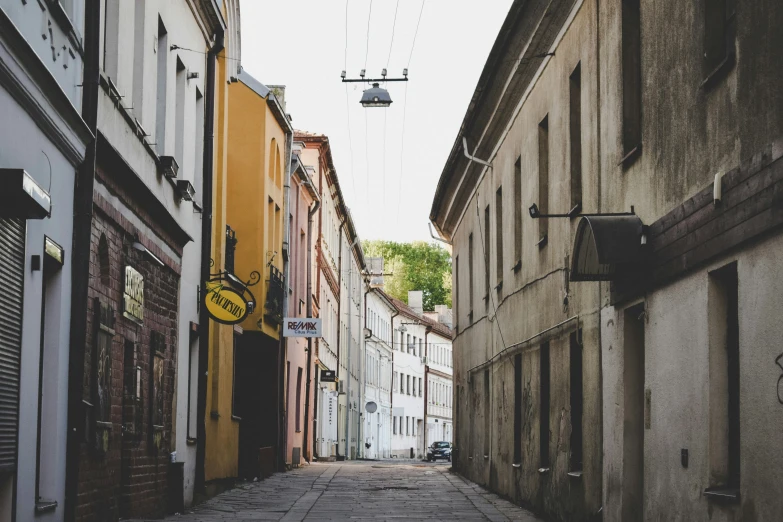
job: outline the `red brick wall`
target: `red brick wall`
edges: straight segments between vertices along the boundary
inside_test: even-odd
[[[87,336],[84,365],[83,399],[90,401],[90,380],[95,331],[94,299],[98,298],[102,304],[110,304],[115,310],[114,334],[111,350],[110,388],[111,392],[111,424],[108,448],[104,455],[94,449],[94,443],[81,443],[78,484],[77,521],[100,522],[116,520],[120,517],[160,516],[165,512],[172,429],[172,407],[176,361],[178,295],[180,258],[173,260],[163,254],[158,237],[141,234],[132,224],[140,215],[122,204],[117,209],[96,193],[92,229]],[[134,363],[141,367],[141,432],[136,443],[123,441],[123,421],[125,341],[137,343]],[[162,334],[165,341],[164,359],[163,420],[164,428],[160,449],[156,451],[150,443],[150,424],[151,335],[153,331]],[[144,276],[144,324],[140,325],[122,316],[125,265],[130,265]],[[109,278],[101,278],[101,263],[98,252],[99,241],[103,234],[108,242]],[[162,267],[131,246],[137,234],[142,242],[168,265]],[[152,223],[147,223],[161,237],[168,237]],[[133,200],[125,194],[125,200]]]

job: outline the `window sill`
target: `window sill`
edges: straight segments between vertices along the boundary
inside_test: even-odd
[[[489,455],[484,455],[483,458],[484,456],[484,460],[489,460]]]
[[[495,287],[496,292],[500,293],[502,290],[503,285],[503,281],[501,279]]]
[[[242,420],[242,418],[238,416],[232,414],[231,419],[236,422],[241,422]]]
[[[618,166],[621,166],[625,169],[629,168],[636,160],[640,157],[642,149],[642,145],[643,144],[639,143],[629,151],[625,155],[618,164]]]
[[[708,91],[721,80],[733,69],[735,62],[735,56],[733,52],[729,52],[719,64],[710,72],[706,76],[699,86],[701,90]]]
[[[40,500],[35,502],[35,512],[39,514],[44,513],[55,511],[58,506],[57,501],[49,500]]]
[[[515,469],[521,469],[521,463],[513,463],[512,466]]]
[[[542,249],[547,245],[548,241],[548,234],[544,233],[542,236],[536,244],[536,246],[540,249]]]
[[[550,468],[548,467],[543,467],[538,469],[538,473],[541,475],[549,474],[550,470]]]
[[[302,430],[299,429],[295,430],[295,433],[301,433],[301,431]]]
[[[740,494],[739,489],[734,488],[716,487],[711,487],[704,490],[703,495],[708,498],[708,500],[719,502],[731,503],[731,504],[740,502]]]
[[[568,472],[567,474],[570,478],[577,479],[581,480],[583,475],[583,471],[580,470],[576,471]]]
[[[189,437],[187,438],[186,439],[186,444],[189,446],[195,445],[197,444],[197,440],[198,439]]]
[[[211,418],[216,420],[220,418],[220,414],[216,410],[212,410],[210,413],[210,416]]]
[[[521,269],[522,265],[522,262],[520,258],[512,268],[512,270],[514,273],[518,273]]]

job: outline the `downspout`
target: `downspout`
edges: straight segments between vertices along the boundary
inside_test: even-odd
[[[399,311],[395,311],[391,316],[390,324],[391,342],[391,370],[390,379],[391,383],[390,392],[390,407],[392,414],[391,416],[394,423],[393,404],[393,398],[395,387],[397,383],[394,380],[394,357],[395,351],[394,345],[395,341],[394,318],[399,315]],[[391,442],[389,447],[390,457],[392,453]]]
[[[348,321],[347,340],[348,344],[347,357],[347,379],[345,429],[346,442],[345,457],[347,460],[349,453],[348,447],[350,431],[350,421],[349,414],[350,410],[351,372],[351,359],[352,327],[352,315],[353,307],[351,303],[353,295],[353,280],[351,267],[349,264],[348,293]],[[358,235],[349,246],[349,256],[358,241]],[[357,441],[357,457],[358,455],[358,439]]]
[[[308,211],[307,250],[307,260],[306,264],[307,274],[307,318],[313,317],[312,289],[312,232],[314,215],[318,212],[321,204],[320,199],[316,199],[313,204],[313,208]],[[305,405],[304,439],[304,450],[305,460],[310,461],[310,455],[308,451],[309,439],[309,430],[311,377],[312,357],[313,341],[312,337],[308,337],[307,342],[307,363]],[[315,189],[311,184],[312,191],[317,195]]]
[[[343,233],[342,229],[345,219],[343,219],[340,225],[338,244],[338,291],[342,293],[342,251]],[[337,363],[336,374],[339,380],[340,355],[342,330],[338,324],[337,339]],[[337,311],[338,323],[341,317],[342,301],[341,294],[337,296]],[[340,423],[337,421],[337,434],[336,457],[340,457],[339,446],[340,432]],[[338,413],[339,411],[339,383],[338,385]],[[346,440],[346,449],[347,447],[347,438]]]
[[[77,172],[74,193],[73,260],[72,270],[73,288],[71,311],[68,380],[68,407],[66,459],[66,484],[64,504],[64,516],[67,521],[75,521],[77,504],[80,450],[83,429],[82,414],[85,406],[82,401],[88,306],[88,292],[90,261],[90,250],[94,184],[97,155],[97,130],[100,71],[100,34],[101,0],[86,0],[84,74],[83,82],[82,117],[95,138],[87,147],[84,160]]]
[[[424,386],[424,434],[423,438],[424,442],[424,448],[423,453],[426,458],[427,446],[427,436],[428,426],[427,422],[428,414],[428,390],[429,386],[428,379],[429,368],[428,347],[428,335],[432,330],[432,326],[427,326],[425,329],[424,348],[425,346],[425,357]]]
[[[283,275],[284,280],[282,309],[285,316],[288,312],[288,287],[290,279],[289,249],[290,243],[290,222],[289,218],[290,208],[290,190],[293,132],[290,128],[285,131],[286,140],[285,147],[285,159],[286,163],[284,183],[283,243],[282,247],[283,253]],[[278,376],[279,411],[278,422],[278,448],[282,448],[278,453],[278,467],[279,471],[285,471],[285,461],[288,450],[288,425],[287,421],[288,415],[285,398],[285,388],[288,383],[285,380],[285,364],[287,360],[287,339],[283,336],[282,327],[280,333]]]
[[[207,56],[207,66],[205,86],[205,105],[203,157],[203,193],[201,269],[201,285],[209,279],[211,269],[213,212],[214,152],[214,132],[217,89],[216,84],[216,73],[217,55],[224,50],[224,34],[221,29],[215,36],[215,42]],[[203,492],[205,484],[206,426],[206,405],[208,381],[210,325],[210,318],[205,306],[199,306],[199,339],[197,397],[197,436],[195,486],[196,492]],[[205,287],[201,286],[202,293]]]

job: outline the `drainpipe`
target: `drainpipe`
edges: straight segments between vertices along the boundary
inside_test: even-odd
[[[214,135],[217,88],[216,87],[216,72],[217,56],[224,48],[224,35],[222,30],[216,33],[214,46],[208,51],[207,59],[204,131],[203,158],[203,193],[201,268],[201,286],[209,279],[211,268],[213,215]],[[206,405],[208,381],[210,322],[210,318],[205,306],[199,306],[199,343],[197,393],[197,436],[195,486],[196,492],[203,492],[205,483],[206,427]],[[204,291],[203,285],[200,292]]]
[[[283,276],[284,280],[282,309],[284,316],[288,313],[288,286],[290,279],[289,249],[290,241],[290,222],[289,218],[290,208],[290,190],[293,131],[290,127],[285,132],[286,141],[285,146],[285,157],[286,163],[284,183],[283,244]],[[287,339],[283,336],[282,327],[280,332],[278,376],[279,380],[278,392],[279,396],[278,437],[278,467],[279,471],[285,471],[285,460],[288,450],[288,414],[286,406],[285,391],[287,383],[285,379],[285,366],[287,359]]]
[[[424,438],[423,436],[424,444],[424,454],[426,458],[427,444],[427,439],[428,397],[428,377],[429,369],[428,346],[428,340],[427,342],[428,335],[432,330],[432,326],[427,326],[425,329],[424,348],[425,346],[425,356],[426,362],[424,372]]]
[[[349,453],[348,447],[350,432],[350,421],[349,416],[350,408],[351,370],[352,315],[353,307],[351,303],[353,295],[353,280],[351,268],[349,264],[348,291],[348,329],[347,334],[348,338],[347,363],[347,377],[346,404],[345,427],[346,445],[345,457],[347,460]],[[349,246],[349,256],[359,239],[358,235]],[[357,455],[358,453],[358,439],[357,441]]]
[[[392,421],[394,420],[393,409],[393,398],[395,387],[397,383],[394,380],[394,358],[395,350],[394,345],[395,341],[394,318],[399,315],[399,311],[395,311],[391,316],[390,324],[391,342],[392,353],[391,354],[391,370],[390,379],[391,383],[390,392],[390,406],[392,413]],[[391,458],[392,452],[391,443],[390,441],[389,453]]]
[[[86,0],[82,117],[95,138],[87,147],[85,158],[76,174],[74,202],[73,251],[72,271],[73,289],[71,311],[68,383],[68,406],[66,464],[66,486],[64,504],[64,516],[67,521],[75,520],[77,503],[80,449],[83,428],[82,415],[85,406],[82,401],[88,306],[88,292],[90,261],[90,250],[94,184],[97,155],[97,128],[100,73],[100,38],[101,0]]]
[[[338,291],[342,293],[342,253],[343,231],[343,226],[345,222],[345,218],[341,222],[339,230],[338,249]],[[339,324],[338,324],[337,341],[337,364],[336,373],[339,381],[340,354],[342,330]],[[337,311],[338,323],[341,318],[342,300],[341,295],[337,296]],[[338,421],[337,426],[337,434],[336,457],[340,457],[339,449],[340,429],[340,425]],[[338,385],[338,414],[339,412],[339,383]],[[347,438],[346,440],[346,449],[347,447]]]
[[[307,250],[307,315],[309,319],[313,316],[312,290],[312,232],[314,215],[318,212],[321,204],[320,199],[316,199],[308,213]],[[305,401],[304,444],[304,450],[305,458],[308,462],[311,460],[308,450],[309,438],[310,397],[313,338],[308,336],[307,343],[308,344],[307,351],[306,390]],[[310,185],[317,198],[317,193],[311,183]]]

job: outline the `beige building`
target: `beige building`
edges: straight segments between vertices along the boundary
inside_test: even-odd
[[[586,520],[600,511],[604,520],[777,520],[783,518],[783,501],[776,492],[783,456],[777,447],[783,423],[783,359],[772,339],[780,336],[781,283],[775,272],[783,243],[780,236],[783,109],[780,95],[783,5],[772,0],[743,4],[731,1],[659,2],[577,0],[561,2],[514,2],[489,57],[438,186],[430,217],[442,235],[454,244],[454,298],[455,466],[468,477],[558,520]]]

